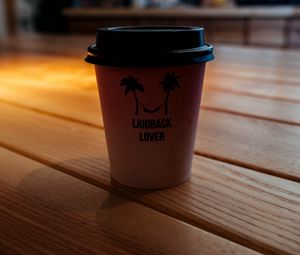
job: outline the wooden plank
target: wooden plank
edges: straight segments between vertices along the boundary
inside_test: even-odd
[[[55,54],[59,55],[64,56],[72,55],[78,57],[85,57],[87,47],[95,42],[95,36],[82,36],[70,35],[66,36],[60,35],[45,35],[32,34],[34,35],[12,36],[0,39],[0,54],[6,55],[8,53],[19,54],[17,53],[29,52],[32,54],[38,53],[51,54]]]
[[[205,84],[204,88],[205,92],[208,91],[216,91],[229,93],[234,94],[265,98],[295,103],[300,103],[299,95],[300,93],[300,86],[295,86],[291,84],[283,84],[279,82],[276,83],[272,81],[262,81],[258,79],[240,79],[239,77],[235,77],[224,75],[213,76],[208,74],[205,80]]]
[[[146,192],[129,189],[125,189],[110,181],[107,153],[103,130],[73,122],[59,119],[1,103],[0,112],[1,129],[0,136],[0,141],[2,145],[29,156],[88,182],[128,197],[155,209],[194,225],[205,229],[256,250],[271,254],[298,254],[300,250],[299,238],[300,234],[299,224],[300,220],[300,184],[217,161],[195,156],[193,167],[193,175],[190,181],[183,185],[171,189],[153,192]],[[201,118],[202,122],[200,130],[200,147],[209,152],[208,143],[212,143],[211,148],[215,148],[219,145],[223,149],[223,143],[219,139],[216,128],[211,127],[211,123],[220,124],[220,129],[227,125],[237,131],[250,124],[239,119],[240,123],[236,122],[231,115],[219,114],[212,112],[204,111],[207,116]],[[253,120],[251,136],[262,127],[265,133],[272,132],[274,124],[264,127],[259,121]],[[282,165],[293,158],[293,164],[287,167],[299,169],[296,157],[287,149],[286,159],[280,158]],[[286,143],[292,143],[294,129],[279,124],[277,128],[282,130],[290,136]],[[239,146],[234,143],[231,147],[226,148],[235,156],[240,157]],[[248,140],[246,131],[240,143],[248,143],[252,149],[255,142]],[[266,158],[255,154],[260,161]],[[225,137],[228,131],[220,131]],[[259,151],[261,144],[254,151]],[[263,141],[271,141],[264,137]],[[248,154],[254,153],[249,149]],[[216,119],[223,119],[218,123]],[[233,136],[229,133],[229,140]],[[253,129],[256,122],[258,126]],[[274,159],[275,164],[279,163]]]
[[[225,62],[216,62],[209,63],[209,67],[207,69],[207,75],[212,76],[230,76],[237,77],[241,79],[249,79],[260,80],[262,83],[266,81],[279,83],[283,85],[286,84],[293,84],[298,87],[300,84],[299,82],[300,76],[299,72],[296,70],[290,70],[282,68],[257,67],[247,66]]]
[[[300,55],[298,50],[288,49],[277,49],[267,48],[249,47],[233,45],[216,45],[215,49],[217,55],[221,59],[225,58],[227,60],[231,59],[233,63],[234,62],[242,63],[247,64],[253,64],[257,66],[265,66],[278,67],[278,64],[281,64],[282,68],[294,68],[299,65]]]
[[[1,58],[0,79],[0,97],[4,100],[28,107],[36,111],[42,111],[53,115],[57,115],[87,123],[92,123],[94,119],[96,125],[103,124],[101,116],[99,112],[100,107],[93,66],[86,63],[82,59],[78,59],[71,57],[19,54],[13,57],[10,56]],[[71,107],[75,110],[72,114],[68,109]],[[71,95],[64,93],[68,90]]]
[[[279,59],[274,59],[271,63],[257,64],[254,63],[249,65],[249,61],[243,61],[243,59],[239,60],[232,61],[228,61],[230,56],[224,55],[219,56],[218,52],[217,50],[216,54],[216,60],[208,63],[212,71],[216,69],[225,72],[240,73],[244,73],[255,74],[259,74],[267,77],[276,78],[287,79],[288,81],[292,77],[296,78],[300,76],[299,71],[299,64],[292,63],[294,64],[293,67],[285,67],[285,62],[283,62]],[[286,60],[286,62],[290,62],[290,60]],[[260,60],[255,60],[258,62]],[[284,57],[284,53],[283,55],[282,57]]]
[[[300,180],[300,161],[299,157],[300,149],[300,127],[292,126],[289,125],[235,115],[206,110],[202,110],[200,114],[199,128],[197,133],[196,152],[202,155],[253,169],[299,182]]]
[[[71,254],[188,254],[258,254],[246,248],[191,226],[165,215],[131,201],[117,196],[39,163],[7,150],[0,148],[0,205],[0,246],[1,254],[60,254],[64,253]]]
[[[282,101],[275,101],[271,99],[265,98],[259,98],[220,92],[208,92],[208,91],[204,93],[202,101],[202,109],[208,109],[223,112],[231,113],[246,116],[255,117],[287,124],[294,125],[300,125],[300,104]]]
[[[40,87],[42,83],[45,86],[51,86],[53,89],[70,88],[74,89],[79,88],[83,90],[88,90],[91,85],[94,87],[95,82],[95,78],[92,65],[85,63],[83,58],[76,58],[68,56],[57,56],[34,54],[17,54],[14,56],[8,54],[1,57],[1,62],[0,76],[2,82],[19,83],[29,84],[36,87]]]
[[[39,86],[40,82],[32,80],[25,79],[21,82],[16,79],[9,81],[8,80],[4,81],[0,77],[0,82],[4,86],[0,86],[0,100],[29,108],[35,111],[44,112],[52,115],[74,120],[85,123],[90,125],[103,126],[103,124],[97,90],[95,81],[93,81],[92,87],[87,89],[79,89],[76,87],[67,89],[64,85],[64,82],[60,82],[56,84],[44,82],[42,87]],[[64,93],[68,91],[71,93]]]
[[[281,80],[289,82],[293,82],[300,77],[299,71],[299,65],[296,65],[292,68],[288,68],[283,65],[279,59],[275,61],[274,65],[266,65],[268,64],[262,65],[256,64],[256,63],[252,65],[247,63],[241,63],[233,61],[231,62],[224,57],[219,59],[219,61],[215,61],[208,63],[209,71],[217,71],[216,73],[222,72],[226,73],[249,76],[249,78],[251,74],[254,78],[258,76],[263,79],[276,80]],[[218,56],[216,53],[216,59]]]
[[[299,77],[300,59],[299,51],[295,50],[279,49],[256,48],[250,47],[238,47],[226,45],[215,45],[215,61],[208,64],[210,70],[219,69],[223,73],[231,74],[232,76],[251,77],[250,73],[254,78],[258,77],[266,80],[271,79],[273,81],[279,80],[293,83],[294,81],[290,81],[289,75]],[[281,78],[279,74],[283,74]]]

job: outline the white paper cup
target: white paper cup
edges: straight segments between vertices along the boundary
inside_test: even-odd
[[[89,54],[85,61],[95,64],[95,68],[97,79],[112,176],[116,181],[124,185],[136,188],[153,189],[171,187],[182,183],[190,177],[192,160],[200,105],[201,94],[206,62],[213,59],[212,46],[203,43],[203,29],[191,27],[126,27],[124,28],[111,28],[98,30],[97,44],[89,47]],[[150,38],[157,42],[151,44]]]

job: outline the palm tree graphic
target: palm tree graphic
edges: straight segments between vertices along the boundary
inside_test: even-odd
[[[122,78],[120,85],[123,86],[125,86],[125,95],[126,95],[131,91],[134,93],[135,103],[136,108],[135,113],[135,115],[138,115],[139,113],[139,103],[136,91],[144,92],[143,84],[139,83],[139,79],[138,79],[133,76],[129,75],[126,77]]]
[[[131,91],[133,92],[135,100],[135,104],[136,108],[135,111],[135,115],[139,115],[139,107],[142,107],[142,110],[147,113],[155,113],[159,111],[164,104],[164,114],[167,115],[168,113],[168,104],[170,93],[170,92],[175,90],[175,89],[180,87],[178,79],[179,79],[179,76],[177,75],[173,72],[174,73],[166,73],[163,79],[160,83],[160,84],[165,92],[166,92],[166,96],[162,103],[160,104],[156,107],[152,109],[150,109],[143,105],[143,103],[139,101],[137,94],[137,90],[144,93],[144,89],[143,84],[139,83],[139,79],[135,78],[134,76],[130,75],[121,79],[121,81],[120,85],[125,87],[125,95],[126,95]]]
[[[160,84],[165,92],[166,92],[166,96],[164,101],[165,109],[165,115],[169,114],[168,113],[168,102],[170,94],[170,92],[175,90],[175,89],[180,87],[178,79],[179,79],[179,76],[177,75],[173,72],[174,73],[166,73],[163,79],[160,83]]]

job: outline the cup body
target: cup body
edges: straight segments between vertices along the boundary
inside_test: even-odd
[[[121,27],[99,28],[96,34],[96,43],[89,46],[85,61],[95,65],[106,138],[107,142],[112,178],[124,185],[136,188],[151,189],[165,188],[181,184],[190,177],[202,88],[206,62],[213,60],[213,46],[204,42],[204,29],[200,27],[178,26],[131,26],[129,27]]]
[[[111,174],[116,181],[129,187],[148,189],[164,188],[174,186],[182,183],[190,177],[192,160],[196,133],[205,66],[205,62],[196,64],[156,67],[115,67],[95,65],[106,138],[107,142],[110,162]]]

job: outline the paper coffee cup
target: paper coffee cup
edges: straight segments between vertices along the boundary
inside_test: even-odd
[[[106,138],[107,142],[112,178],[124,185],[136,188],[151,189],[171,187],[182,183],[190,177],[192,160],[200,105],[201,94],[206,62],[213,59],[212,46],[204,43],[204,33],[203,28],[193,27],[121,27],[98,29],[96,44],[89,47],[86,61],[95,65]]]

